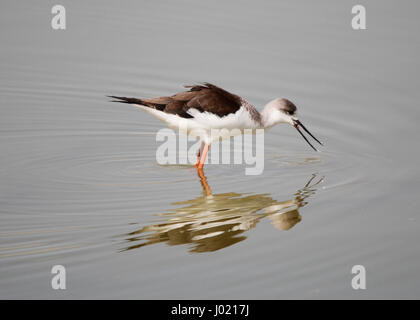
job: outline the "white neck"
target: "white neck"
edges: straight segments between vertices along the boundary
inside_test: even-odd
[[[270,101],[261,112],[261,125],[264,129],[268,129],[279,123],[287,123],[293,125],[296,118],[296,112],[293,113],[293,117],[285,112],[285,108],[288,107],[285,99],[276,98],[278,99]]]
[[[264,129],[268,129],[279,123],[286,122],[282,113],[275,108],[270,104],[267,104],[261,113],[261,123]]]

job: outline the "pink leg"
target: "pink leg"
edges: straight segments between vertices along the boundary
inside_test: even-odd
[[[195,164],[196,168],[198,166],[200,161],[200,157],[203,151],[204,145],[205,145],[204,142],[201,142],[201,145],[197,155],[197,159]]]
[[[202,168],[197,168],[197,172],[200,178],[200,182],[201,182],[203,188],[203,192],[208,196],[212,194],[210,187],[208,184],[207,179],[204,173]]]
[[[203,149],[200,161],[198,165],[198,168],[203,168],[207,155],[208,151],[210,147],[210,144],[205,144],[204,149]]]

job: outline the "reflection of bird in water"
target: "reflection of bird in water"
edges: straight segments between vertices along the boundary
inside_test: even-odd
[[[307,204],[306,199],[315,193],[317,185],[322,182],[322,178],[315,182],[316,174],[312,175],[304,187],[296,192],[293,199],[279,202],[273,199],[267,194],[259,194],[251,195],[234,193],[212,194],[206,178],[202,170],[197,170],[203,189],[203,196],[191,200],[174,203],[174,205],[182,205],[182,207],[174,210],[174,212],[162,214],[165,220],[161,223],[143,227],[139,230],[129,233],[126,240],[131,243],[124,251],[138,248],[155,243],[164,242],[169,245],[194,244],[189,252],[205,252],[219,250],[246,239],[242,233],[255,227],[259,220],[268,216],[274,227],[280,230],[286,230],[290,229],[301,220],[299,209]]]

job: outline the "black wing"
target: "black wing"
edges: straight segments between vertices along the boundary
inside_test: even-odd
[[[189,109],[194,108],[201,112],[207,112],[215,114],[222,117],[235,112],[242,106],[242,99],[238,96],[231,93],[221,88],[209,83],[205,83],[202,85],[184,86],[190,90],[178,93],[170,97],[163,97],[144,99],[131,98],[114,96],[109,97],[116,99],[115,102],[144,105],[167,113],[176,114],[184,118],[193,118],[188,112]]]

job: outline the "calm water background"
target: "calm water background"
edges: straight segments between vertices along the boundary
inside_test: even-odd
[[[1,1],[0,10],[0,298],[358,298],[420,298],[419,143],[420,94],[418,78],[420,49],[418,10],[420,5],[413,1],[367,1],[367,31],[353,31],[351,25],[353,1],[211,1],[60,1],[67,11],[67,31],[54,31],[50,26],[52,1]],[[146,97],[176,93],[182,84],[210,81],[243,96],[260,109],[273,97],[287,97],[297,104],[302,120],[326,145],[319,154],[312,151],[290,126],[275,127],[265,135],[265,170],[261,176],[245,176],[245,165],[208,165],[204,172],[214,197],[205,197],[201,180],[192,166],[159,166],[155,159],[157,130],[163,127],[159,121],[132,106],[109,103],[106,94]],[[67,290],[51,290],[51,266],[61,264],[67,269]],[[352,265],[363,264],[367,271],[367,291],[351,289]]]

